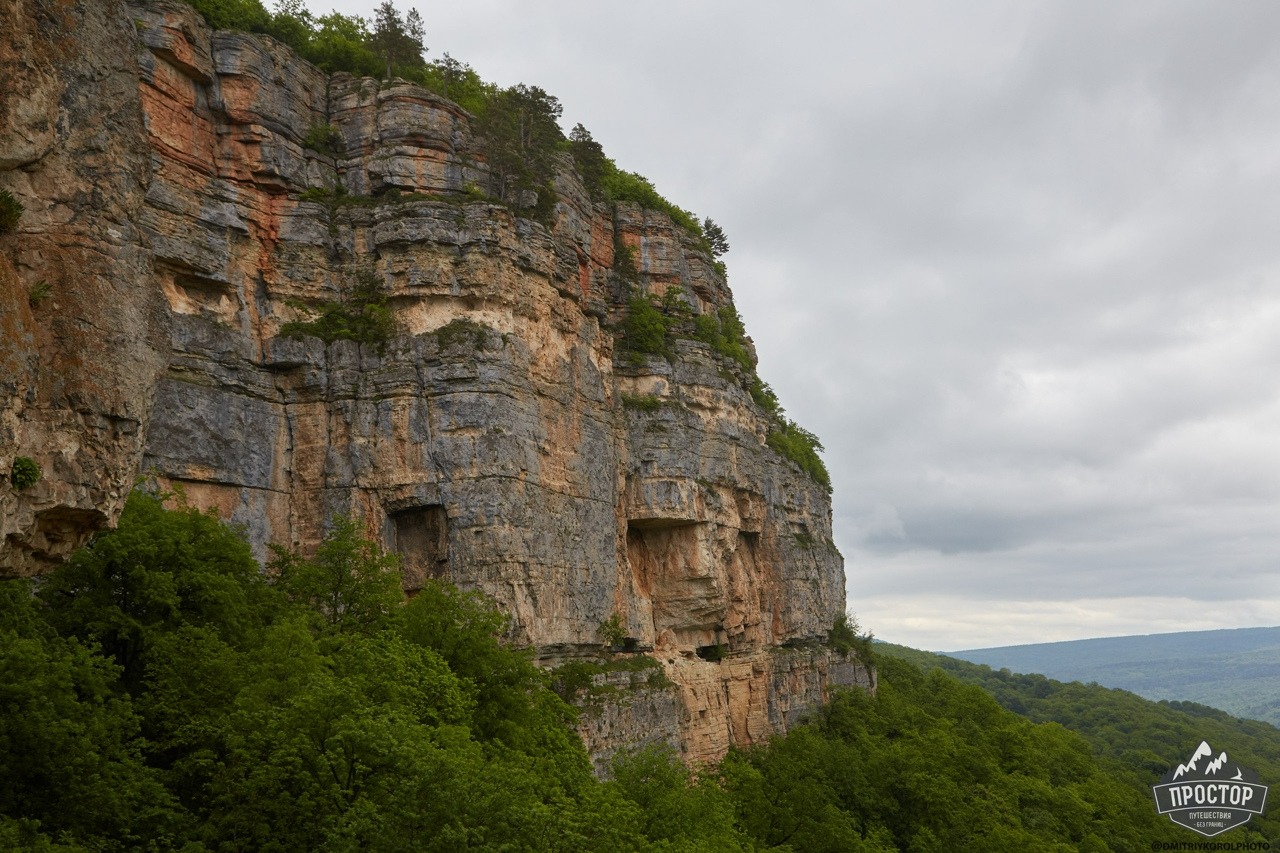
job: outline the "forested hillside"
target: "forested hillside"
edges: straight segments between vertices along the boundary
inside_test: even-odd
[[[1266,722],[1236,718],[1218,709],[1191,702],[1147,700],[1128,691],[1077,682],[1063,683],[1038,675],[1024,675],[891,644],[875,644],[879,658],[891,657],[983,689],[1004,708],[1037,723],[1055,723],[1087,739],[1094,757],[1107,774],[1135,789],[1151,788],[1167,770],[1186,760],[1201,741],[1207,741],[1217,750],[1226,750],[1233,760],[1258,772],[1264,784],[1275,784],[1280,778],[1280,730]],[[1246,831],[1261,835],[1274,844],[1280,840],[1280,821],[1270,815],[1252,819]]]
[[[878,694],[840,693],[807,724],[759,749],[733,752],[720,764],[688,771],[675,755],[648,750],[617,761],[611,781],[598,782],[571,727],[573,690],[502,641],[504,620],[478,597],[435,582],[405,602],[396,562],[342,521],[313,559],[281,551],[264,574],[239,534],[210,515],[139,491],[119,523],[43,582],[5,581],[0,599],[0,848],[31,850],[582,850],[921,850],[1140,850],[1184,832],[1155,815],[1145,785],[1184,750],[1183,735],[1219,742],[1266,776],[1276,765],[1274,730],[1257,723],[1250,741],[1225,717],[1159,707],[1124,694],[1095,713],[1043,682],[1044,701],[1021,698],[1032,719],[1047,719],[1060,704],[1097,729],[1087,739],[1055,723],[1031,723],[935,666],[926,671],[893,656],[882,659]],[[1007,689],[1000,696],[1009,705],[1022,694]]]

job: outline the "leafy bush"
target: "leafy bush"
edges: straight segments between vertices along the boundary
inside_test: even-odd
[[[778,415],[781,411],[779,400],[770,385],[762,380],[757,376],[753,376],[748,390],[753,400],[762,410],[771,415]]]
[[[19,456],[14,459],[9,477],[12,487],[19,492],[29,488],[39,481],[42,472],[39,464],[29,457]]]
[[[23,206],[12,193],[4,189],[0,189],[0,233],[11,231],[17,227],[24,210]]]
[[[0,580],[0,765],[6,769],[0,776],[0,849],[75,853],[89,849],[111,851],[146,848],[146,840],[167,835],[174,829],[172,796],[162,787],[159,769],[146,766],[138,736],[141,722],[135,706],[116,689],[120,670],[91,643],[55,633],[47,621],[45,609],[33,594],[30,580]],[[99,840],[81,847],[76,841]]]
[[[780,417],[777,422],[777,427],[769,431],[765,443],[786,458],[795,463],[816,483],[830,493],[832,487],[829,474],[819,454],[823,447],[816,436],[785,417]]]
[[[210,25],[217,29],[239,30],[249,32],[266,32],[272,20],[272,16],[259,0],[190,0],[190,6],[203,15]]]
[[[660,211],[668,215],[675,224],[697,238],[703,238],[701,227],[696,217],[691,213],[673,204],[659,194],[651,182],[639,174],[618,169],[611,160],[607,160],[599,181],[605,200],[612,202],[627,201],[636,203],[647,209]]]
[[[622,327],[624,335],[624,348],[630,355],[633,362],[641,362],[645,356],[654,355],[670,357],[670,319],[658,309],[647,296],[637,295],[629,299],[627,315]]]
[[[872,639],[873,635],[869,632],[863,634],[855,616],[849,613],[844,613],[837,616],[828,634],[828,646],[846,659],[852,652],[864,666],[870,667],[874,664]]]
[[[175,496],[136,492],[129,498],[116,530],[103,532],[52,575],[40,591],[53,625],[60,632],[96,645],[121,668],[120,680],[132,689],[142,683],[160,637],[187,628],[208,631],[228,642],[253,641],[275,596],[267,589],[249,547],[237,533],[221,523],[214,512],[201,512],[180,502],[178,510],[166,510],[164,501]]]
[[[657,851],[714,851],[721,853],[768,849],[757,845],[736,826],[733,799],[722,783],[716,768],[690,769],[667,743],[658,743],[618,755],[613,762],[611,787],[638,809],[643,835],[653,845],[643,849]],[[833,847],[792,847],[788,845],[771,848],[779,852],[804,850],[811,851],[838,849]]]
[[[744,325],[735,307],[728,305],[720,307],[715,314],[703,314],[695,318],[694,337],[710,346],[718,354],[736,363],[745,371],[754,372],[755,363],[747,346]]]
[[[632,688],[647,687],[659,688],[671,685],[659,661],[646,654],[630,654],[608,659],[569,661],[550,672],[550,687],[566,701],[579,701],[596,702],[619,691],[616,686],[608,685],[595,685],[595,676],[623,672],[629,673],[628,686]]]
[[[305,201],[322,203],[331,201],[335,195],[330,191],[321,187],[312,187],[302,192],[299,196],[300,200]]]
[[[657,395],[638,395],[622,394],[622,403],[624,408],[634,410],[646,412],[653,412],[662,408],[664,403],[662,398]]]
[[[372,36],[362,18],[355,16],[348,17],[335,12],[316,19],[313,25],[308,19],[306,31],[293,40],[283,39],[309,61],[328,73],[344,71],[363,77],[379,77],[383,70],[383,62],[371,45]]]
[[[312,557],[304,558],[297,553],[278,548],[268,570],[276,577],[276,585],[291,600],[301,604],[321,622],[327,631],[371,635],[384,627],[404,598],[398,556],[384,554],[378,546],[362,537],[355,522],[345,517],[335,518],[333,528]]]
[[[622,646],[626,640],[626,629],[618,612],[613,612],[610,617],[599,625],[599,631],[607,645],[615,647]]]
[[[320,123],[311,126],[302,141],[304,147],[314,150],[322,154],[333,157],[339,156],[345,152],[345,140],[337,127],[327,123]]]
[[[485,349],[490,329],[481,324],[466,318],[458,318],[451,321],[434,332],[441,350],[459,346],[474,351]]]
[[[361,271],[348,278],[346,291],[340,300],[324,302],[315,310],[316,316],[310,320],[285,322],[279,330],[282,337],[316,337],[328,343],[338,340],[351,340],[383,347],[396,333],[398,327],[384,287],[372,271]]]

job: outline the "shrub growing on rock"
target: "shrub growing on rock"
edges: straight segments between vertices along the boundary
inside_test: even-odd
[[[0,189],[0,233],[11,231],[15,229],[22,215],[24,207],[8,190]]]
[[[40,466],[31,457],[19,456],[14,459],[10,475],[10,482],[15,490],[20,491],[29,488],[39,481],[41,474]]]

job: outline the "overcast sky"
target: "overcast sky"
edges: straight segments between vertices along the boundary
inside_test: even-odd
[[[850,606],[881,639],[940,650],[1138,633],[1280,624],[1280,38],[1280,2],[771,2],[470,0],[417,6],[426,22],[430,60],[448,52],[497,84],[538,84],[562,100],[566,130],[581,121],[621,167],[648,176],[669,199],[725,227],[731,286],[760,356],[759,370],[796,420],[822,437],[833,479],[836,540],[845,557]],[[311,1],[313,10],[369,14],[373,0]]]

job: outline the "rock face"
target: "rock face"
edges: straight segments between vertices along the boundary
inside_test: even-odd
[[[678,340],[673,359],[619,359],[612,330],[629,295],[613,269],[616,244],[634,248],[641,288],[657,295],[672,289],[698,314],[732,304],[727,284],[696,240],[659,213],[628,204],[594,205],[566,162],[553,223],[538,223],[464,192],[487,174],[465,110],[410,84],[325,75],[270,39],[211,30],[189,7],[165,0],[64,5],[50,0],[0,0],[11,29],[0,47],[0,119],[0,180],[27,208],[17,233],[0,236],[0,471],[22,454],[38,460],[45,475],[31,490],[0,490],[2,573],[43,572],[116,517],[135,478],[145,472],[245,527],[261,554],[269,542],[313,548],[337,513],[360,518],[370,534],[403,555],[409,589],[437,575],[485,592],[512,616],[513,640],[535,646],[548,665],[601,650],[601,623],[617,616],[631,650],[658,658],[670,684],[640,686],[583,718],[583,734],[599,758],[624,745],[665,739],[701,760],[783,730],[836,684],[873,685],[867,670],[820,645],[844,602],[843,562],[831,542],[829,496],[764,443],[771,421],[750,399],[740,369],[695,340]],[[282,325],[370,278],[386,288],[400,332],[385,346],[280,336]],[[325,124],[342,135],[337,155],[307,146]],[[25,294],[42,279],[53,297],[31,306]]]
[[[164,300],[157,286],[144,223],[146,188],[152,166],[134,56],[118,47],[136,42],[133,22],[113,4],[30,3],[23,0],[0,1],[0,183],[26,206],[18,233],[0,234],[0,473],[8,474],[14,457],[27,456],[39,462],[44,476],[34,487],[20,493],[0,484],[0,572],[28,574],[52,567],[118,514],[138,472],[157,379],[169,359]],[[52,295],[34,307],[27,294],[41,280],[50,286]]]

